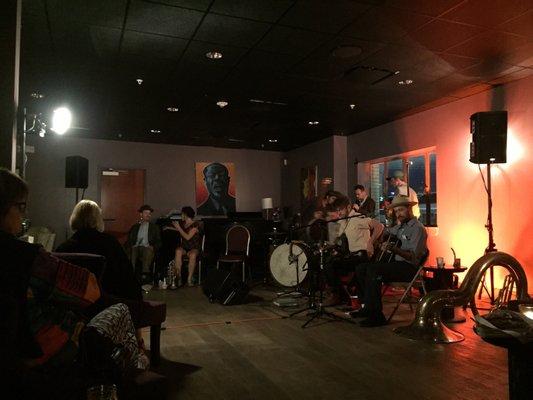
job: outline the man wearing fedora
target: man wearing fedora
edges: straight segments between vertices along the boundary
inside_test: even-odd
[[[125,247],[137,276],[140,281],[143,273],[150,271],[156,250],[161,246],[161,239],[159,227],[155,224],[150,222],[153,210],[149,205],[145,204],[139,208],[140,217],[140,221],[132,226],[128,234],[128,238],[126,242]],[[141,261],[142,269],[137,268],[137,261]]]
[[[410,282],[415,275],[420,265],[427,256],[427,234],[423,225],[413,216],[413,207],[416,203],[412,201],[407,196],[399,195],[392,200],[391,207],[394,211],[399,224],[387,229],[388,234],[396,236],[401,242],[400,247],[391,247],[386,243],[382,243],[382,251],[388,250],[394,254],[393,261],[386,263],[366,263],[356,266],[356,277],[360,298],[365,306],[351,314],[353,318],[366,317],[359,325],[365,327],[384,326],[387,322],[382,310],[381,287],[383,282]]]
[[[390,176],[386,178],[391,184],[393,186],[397,188],[395,195],[407,196],[411,202],[415,204],[413,207],[413,213],[414,217],[418,219],[420,216],[420,209],[418,205],[418,199],[416,191],[410,187],[408,185],[405,180],[405,176],[404,172],[400,170],[395,170]]]

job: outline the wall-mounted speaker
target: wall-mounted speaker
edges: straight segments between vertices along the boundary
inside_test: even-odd
[[[489,112],[479,112],[471,115],[470,120],[472,139],[470,146],[470,162],[478,164],[499,163],[506,163],[507,133],[507,111],[493,111]]]
[[[65,175],[65,188],[82,188],[86,189],[88,186],[88,165],[89,161],[85,158],[80,156],[66,156]]]

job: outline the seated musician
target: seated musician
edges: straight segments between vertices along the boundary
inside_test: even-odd
[[[175,275],[177,278],[176,286],[181,286],[181,275],[182,259],[185,254],[188,258],[188,273],[187,286],[194,286],[193,279],[196,266],[196,261],[199,255],[201,248],[201,242],[199,226],[198,222],[194,220],[195,212],[191,207],[187,206],[182,208],[182,221],[179,222],[175,221],[172,222],[172,227],[167,227],[163,229],[170,229],[175,230],[181,235],[181,245],[176,248],[175,253]]]
[[[356,265],[369,261],[373,254],[374,250],[373,244],[383,231],[383,225],[378,222],[363,215],[352,209],[348,198],[343,196],[336,199],[328,208],[328,217],[329,221],[341,218],[352,217],[347,219],[342,219],[336,222],[330,222],[328,225],[333,228],[328,229],[330,242],[336,242],[338,248],[334,252],[334,256],[330,262],[326,264],[324,271],[331,294],[324,305],[329,306],[339,303],[341,299],[340,295],[342,287],[340,276],[355,272]]]
[[[393,246],[389,243],[382,243],[382,251],[389,250],[394,256],[393,262],[381,262],[359,264],[356,268],[356,274],[360,297],[364,305],[360,310],[351,313],[353,318],[366,317],[359,325],[365,327],[384,326],[387,322],[382,310],[381,287],[383,281],[409,282],[415,275],[421,262],[427,251],[427,234],[425,228],[413,215],[413,209],[414,202],[410,201],[408,197],[399,195],[394,198],[391,205],[399,224],[387,229],[387,233],[396,236],[401,242],[400,246]]]

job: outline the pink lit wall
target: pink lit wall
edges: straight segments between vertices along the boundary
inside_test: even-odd
[[[348,165],[354,165],[356,159],[361,162],[423,148],[435,146],[437,154],[437,187],[438,227],[429,231],[429,243],[432,261],[437,256],[444,256],[449,263],[453,258],[450,247],[454,248],[463,261],[463,265],[469,266],[482,254],[488,242],[485,226],[487,215],[487,200],[477,165],[469,163],[469,116],[477,111],[508,110],[508,134],[507,163],[493,167],[493,189],[494,237],[498,250],[510,253],[522,264],[528,276],[529,292],[533,291],[533,197],[533,90],[533,76],[468,98],[401,119],[348,137]],[[355,171],[349,169],[349,182],[355,182]],[[359,179],[366,179],[360,173]]]

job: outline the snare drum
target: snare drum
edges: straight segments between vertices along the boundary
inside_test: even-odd
[[[275,248],[271,254],[269,262],[270,270],[272,276],[275,281],[282,286],[289,287],[293,287],[297,286],[298,282],[301,283],[306,279],[311,258],[312,252],[310,248],[305,243],[298,241],[283,244]]]

